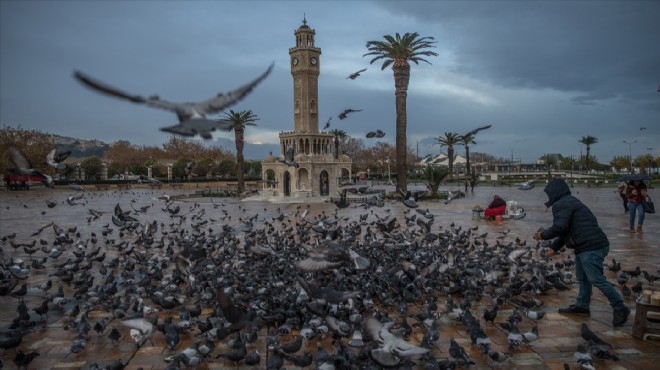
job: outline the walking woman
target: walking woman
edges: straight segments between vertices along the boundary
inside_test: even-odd
[[[644,182],[639,180],[629,182],[626,188],[626,192],[628,203],[630,233],[635,233],[635,218],[637,214],[637,233],[643,233],[643,225],[645,216],[644,207],[644,200],[647,195],[647,188]]]

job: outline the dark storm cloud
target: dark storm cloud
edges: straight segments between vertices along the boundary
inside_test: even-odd
[[[511,88],[553,89],[574,93],[574,103],[586,104],[616,98],[642,103],[653,101],[652,107],[659,108],[654,87],[660,77],[660,29],[658,18],[660,2],[654,1],[488,1],[440,2],[421,1],[417,2],[382,2],[378,4],[398,14],[406,14],[429,24],[437,24],[442,31],[438,41],[450,49],[455,55],[455,71]]]
[[[463,133],[489,123],[494,127],[478,135],[474,150],[508,158],[513,150],[515,157],[531,162],[548,151],[580,155],[579,137],[592,134],[600,139],[591,152],[603,160],[629,152],[622,140],[639,140],[638,152],[658,144],[660,94],[655,91],[660,81],[660,23],[652,18],[659,13],[657,2],[411,1],[351,1],[350,12],[334,1],[0,1],[0,123],[82,138],[107,141],[126,140],[142,145],[160,145],[169,138],[157,128],[175,123],[171,113],[102,96],[83,87],[72,78],[74,68],[127,91],[147,96],[154,94],[171,101],[198,101],[240,86],[260,74],[272,62],[276,62],[273,72],[251,95],[231,109],[250,109],[260,117],[259,125],[246,131],[246,159],[261,159],[272,147],[278,155],[278,132],[292,130],[293,89],[288,51],[294,44],[294,30],[301,25],[304,16],[317,33],[316,43],[322,50],[319,84],[319,123],[333,116],[332,126],[359,138],[379,128],[387,132],[383,140],[393,145],[395,128],[394,83],[391,67],[384,70],[364,57],[366,42],[390,34],[412,32],[435,37],[438,57],[428,58],[432,64],[412,65],[408,99],[408,144],[414,151],[419,140],[421,154],[436,154],[445,148],[424,143],[447,132]],[[233,152],[233,132],[205,144],[219,144]],[[364,109],[342,121],[336,116],[346,108]],[[346,79],[349,73],[368,68],[357,80]],[[649,127],[642,136],[637,126]]]

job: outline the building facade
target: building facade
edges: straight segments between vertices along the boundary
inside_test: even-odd
[[[264,182],[262,195],[272,196],[299,197],[326,196],[336,194],[342,173],[346,179],[351,177],[351,160],[348,156],[335,153],[334,137],[333,133],[319,131],[318,114],[319,109],[318,90],[318,79],[321,68],[321,49],[315,45],[315,30],[308,26],[305,19],[302,24],[295,32],[295,46],[289,49],[291,74],[293,78],[293,131],[280,133],[280,155],[278,159],[271,155],[262,162],[262,178]],[[285,155],[293,149],[293,161]]]

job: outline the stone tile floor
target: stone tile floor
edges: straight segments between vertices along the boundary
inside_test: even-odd
[[[589,318],[557,314],[556,309],[575,302],[576,286],[570,290],[563,292],[552,291],[543,296],[545,317],[538,321],[539,339],[512,351],[507,348],[507,333],[501,328],[482,323],[494,349],[512,353],[512,358],[503,364],[496,364],[471,345],[469,337],[460,323],[440,326],[440,339],[433,349],[436,358],[448,358],[449,338],[453,337],[464,347],[475,364],[472,368],[563,369],[566,362],[573,370],[579,367],[572,358],[577,345],[584,342],[580,336],[580,324],[584,322],[599,336],[614,345],[613,353],[621,358],[619,362],[594,360],[596,369],[660,369],[660,342],[632,337],[632,325],[635,315],[635,301],[626,302],[632,311],[627,323],[622,328],[611,328],[612,313],[604,296],[595,290],[591,308],[592,314]],[[56,310],[52,310],[46,322],[39,322],[19,347],[24,351],[38,350],[40,354],[27,368],[34,369],[88,369],[94,363],[104,366],[118,359],[127,364],[126,369],[163,369],[169,365],[164,360],[168,355],[163,334],[158,333],[139,350],[132,341],[124,341],[114,344],[107,339],[107,331],[101,336],[90,330],[85,350],[81,354],[70,353],[69,349],[75,333],[65,329],[67,320]],[[651,223],[655,220],[647,215],[647,232],[642,235],[628,235],[624,217],[603,208],[593,207],[612,244],[608,261],[613,257],[625,262],[624,269],[632,269],[638,265],[655,273],[660,263],[658,226]],[[469,209],[475,204],[485,204],[493,192],[484,193],[462,201],[442,206],[446,216],[444,222],[456,222],[467,226],[477,224],[484,230],[513,229],[511,237],[531,235],[539,226],[548,226],[552,215],[543,214],[543,206],[532,204],[528,205],[529,222],[513,221],[498,223],[469,219]],[[16,299],[6,296],[0,298],[0,326],[5,327],[15,315]],[[259,339],[248,347],[248,351],[257,348],[262,357],[260,368],[265,368],[268,351],[265,341],[268,327],[260,332]],[[220,359],[212,359],[197,367],[206,369],[249,368]],[[0,197],[3,213],[0,219],[4,225],[17,215],[8,216],[5,211],[7,204],[14,207],[22,202]],[[30,290],[25,299],[31,309],[44,299],[39,291]],[[15,368],[12,361],[17,349],[9,349],[2,356],[5,368]],[[491,307],[490,301],[486,298],[472,310],[479,319],[485,310]],[[497,321],[504,321],[511,312],[512,305],[501,306]],[[92,311],[89,316],[92,324],[103,317],[112,317],[108,312]],[[604,191],[585,197],[586,190],[581,190],[585,201],[596,202],[606,195]],[[308,351],[316,353],[316,339],[305,343],[299,354]],[[192,344],[194,337],[184,335],[178,348],[182,349]],[[525,318],[519,327],[523,332],[534,324]],[[227,344],[217,341],[216,353],[226,350]],[[320,341],[330,352],[333,348],[329,338]],[[294,339],[295,331],[288,336],[281,337],[280,342],[285,343]],[[36,276],[32,283],[36,285],[46,280],[47,276]],[[499,193],[510,199],[519,193],[511,193],[498,189]],[[400,204],[392,204],[392,209],[397,212],[404,211]],[[606,271],[609,280],[616,282],[616,274]],[[409,311],[420,310],[420,303],[410,306]],[[419,341],[422,333],[417,333],[411,342]],[[127,329],[120,328],[123,337],[128,338]],[[296,368],[290,363],[285,361],[285,368]],[[7,228],[3,225],[0,234],[7,234]],[[397,318],[396,312],[391,312],[390,317]],[[108,329],[117,323],[111,320]],[[254,209],[262,209],[262,203]],[[204,311],[202,318],[210,312]],[[3,245],[5,252],[10,249]],[[441,303],[445,298],[441,295]]]

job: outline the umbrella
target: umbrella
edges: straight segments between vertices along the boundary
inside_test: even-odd
[[[647,180],[651,180],[651,176],[644,174],[629,174],[618,178],[617,181],[624,181],[629,182],[627,181]]]

